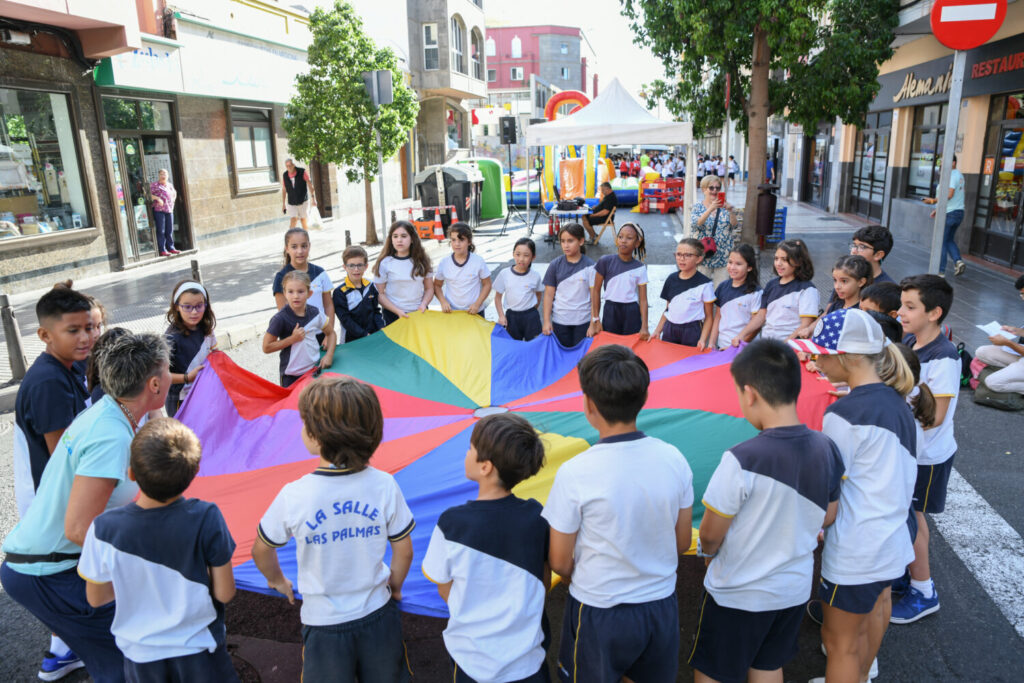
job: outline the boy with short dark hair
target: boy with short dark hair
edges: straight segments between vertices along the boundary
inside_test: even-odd
[[[92,345],[90,312],[92,305],[88,296],[69,288],[59,287],[46,292],[37,302],[36,313],[39,325],[37,334],[46,347],[29,368],[18,389],[15,407],[14,485],[19,515],[23,515],[33,498],[47,463],[62,434],[78,413],[85,409],[88,393],[78,374],[72,367],[74,363],[87,359]]]
[[[940,513],[944,510],[947,486],[957,448],[954,434],[953,421],[960,387],[961,361],[955,345],[942,333],[942,324],[953,302],[953,287],[942,277],[931,273],[905,278],[900,284],[902,291],[902,304],[898,314],[905,333],[904,342],[916,352],[921,364],[921,381],[930,388],[936,403],[934,425],[924,430],[924,445],[918,448],[918,471],[914,494],[913,506],[917,520],[917,533],[914,542],[915,559],[910,566],[910,584],[905,594],[892,608],[891,623],[901,624],[910,623],[939,610],[939,598],[930,574],[929,551],[929,533],[925,513]]]
[[[885,227],[880,225],[868,225],[857,230],[853,236],[850,248],[851,254],[859,255],[865,258],[872,266],[873,282],[895,282],[881,267],[882,262],[891,253],[894,243],[891,232]]]
[[[162,681],[177,683],[238,681],[225,641],[224,606],[236,594],[231,561],[236,546],[216,504],[181,497],[199,470],[201,450],[198,438],[189,428],[172,418],[159,418],[145,423],[131,443],[129,478],[139,485],[140,493],[136,502],[103,513],[93,521],[85,538],[78,571],[86,581],[86,596],[91,606],[99,607],[116,599],[112,633],[125,658],[125,675],[129,681]]]
[[[544,447],[534,428],[523,417],[509,413],[485,417],[474,426],[465,461],[466,478],[478,484],[478,499],[445,511],[440,517],[423,560],[422,571],[435,584],[448,605],[450,616],[443,636],[446,648],[455,665],[454,681],[523,681],[543,683],[549,680],[545,661],[547,624],[544,614],[545,595],[550,583],[550,570],[547,563],[549,527],[541,515],[542,506],[535,499],[523,500],[510,493],[515,486],[538,472],[544,461]],[[502,591],[496,593],[493,586],[502,586]]]
[[[876,282],[861,290],[860,299],[860,309],[867,311],[875,311],[881,314],[895,319],[898,315],[898,311],[902,304],[902,288],[895,282]]]
[[[374,283],[364,277],[368,262],[368,254],[362,246],[352,245],[343,250],[343,260],[346,276],[340,285],[333,291],[332,298],[336,314],[342,329],[341,342],[351,342],[369,335],[383,328],[385,324],[379,302],[379,293]]]
[[[315,471],[284,486],[261,519],[252,552],[257,567],[267,579],[268,585],[294,602],[292,582],[283,575],[276,551],[295,537],[304,645],[302,680],[310,681],[359,681],[408,681],[410,676],[403,643],[398,602],[414,554],[410,535],[416,523],[394,477],[367,464],[383,438],[384,419],[374,388],[348,377],[328,376],[311,381],[299,395],[298,409],[303,422],[302,439],[307,450],[321,459]],[[383,560],[389,544],[393,554],[390,568]]]
[[[783,681],[782,666],[796,654],[800,626],[813,575],[813,557],[820,529],[834,522],[844,468],[839,450],[828,437],[801,424],[796,406],[801,384],[799,360],[785,342],[764,338],[747,345],[732,362],[731,370],[744,417],[762,433],[724,452],[703,497],[704,511],[697,552],[708,561],[696,640],[689,662],[695,670],[695,681]]]
[[[678,556],[690,549],[693,495],[692,474],[686,459],[675,447],[637,431],[636,419],[646,400],[651,375],[645,363],[627,347],[607,344],[584,356],[578,366],[584,414],[601,438],[589,449],[566,462],[559,468],[542,514],[551,526],[549,559],[552,569],[570,583],[559,657],[559,673],[563,680],[614,683],[625,677],[637,681],[675,681],[678,665],[679,633],[678,607],[675,591]]]

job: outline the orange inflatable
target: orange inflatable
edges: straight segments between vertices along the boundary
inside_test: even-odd
[[[545,118],[552,121],[555,120],[557,111],[562,105],[569,104],[573,104],[578,105],[569,112],[574,113],[583,107],[589,104],[590,100],[585,93],[574,90],[567,90],[555,94],[547,101],[544,112]]]

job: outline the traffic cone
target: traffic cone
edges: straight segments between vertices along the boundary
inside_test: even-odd
[[[451,207],[450,205],[451,215],[451,219],[453,223],[459,221],[456,208],[453,204]]]
[[[435,210],[434,229],[434,238],[439,241],[444,241],[444,232],[440,217],[439,210]]]

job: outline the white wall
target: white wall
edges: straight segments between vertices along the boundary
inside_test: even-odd
[[[406,0],[348,0],[363,20],[365,32],[372,37],[378,47],[389,47],[399,59],[399,66],[404,70],[409,71],[409,50],[408,17]],[[333,0],[316,0],[315,4],[328,9],[333,6]]]

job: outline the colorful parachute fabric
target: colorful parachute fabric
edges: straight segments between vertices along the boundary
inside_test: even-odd
[[[737,350],[698,353],[694,348],[603,333],[571,350],[561,347],[553,336],[541,336],[527,343],[511,340],[504,328],[467,313],[428,312],[397,321],[382,332],[340,347],[330,372],[352,376],[375,387],[385,418],[383,442],[370,464],[395,475],[418,523],[412,535],[416,559],[403,590],[402,609],[419,614],[447,617],[445,605],[419,568],[434,525],[443,510],[476,497],[474,484],[465,479],[463,462],[478,408],[503,407],[525,417],[541,432],[546,446],[546,465],[537,475],[516,487],[515,494],[544,502],[560,464],[589,447],[599,437],[585,420],[575,364],[588,352],[606,343],[630,346],[649,365],[652,380],[647,403],[638,420],[640,430],[678,446],[694,471],[694,527],[703,515],[699,500],[724,450],[756,433],[742,417],[728,367]],[[224,353],[212,354],[178,417],[196,432],[204,445],[200,472],[186,495],[217,502],[238,545],[233,560],[237,585],[248,590],[270,593],[250,556],[259,519],[283,485],[313,470],[318,460],[303,447],[297,401],[307,377],[285,390],[235,365]],[[798,408],[803,421],[819,429],[831,386],[806,374]],[[279,551],[282,568],[295,583],[295,540]]]

